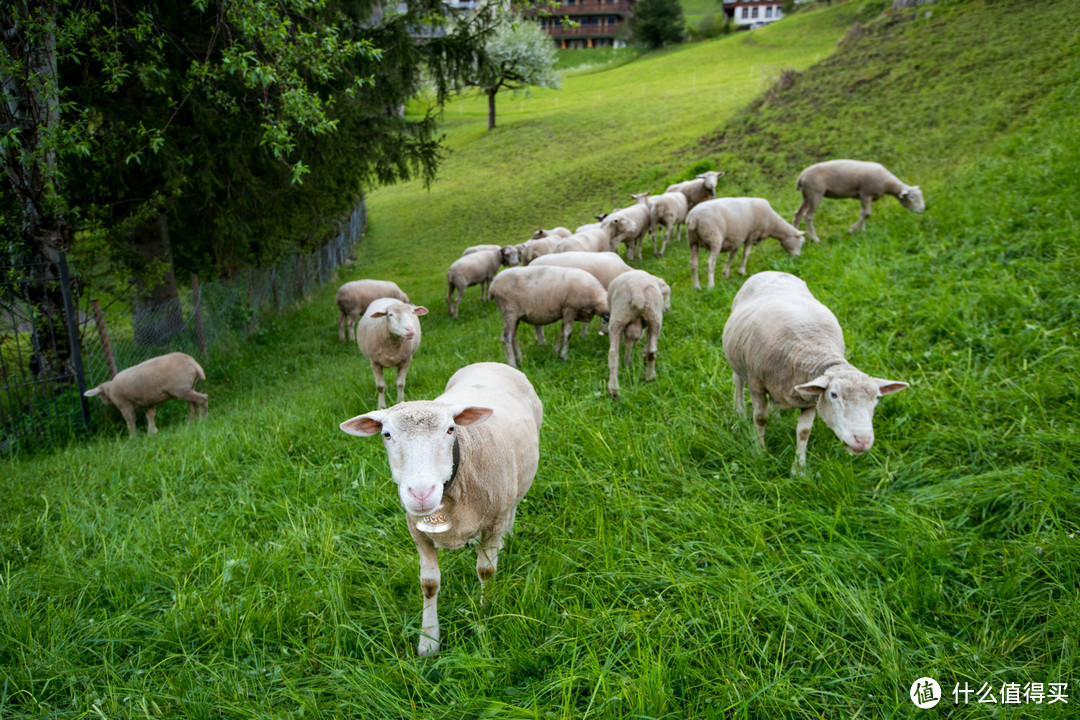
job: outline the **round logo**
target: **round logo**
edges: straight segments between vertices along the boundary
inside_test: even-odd
[[[941,688],[937,681],[929,677],[921,677],[912,684],[909,695],[914,705],[922,709],[927,709],[932,708],[938,704],[941,699]]]

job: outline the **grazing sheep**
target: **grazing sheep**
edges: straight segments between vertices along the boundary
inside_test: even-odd
[[[535,258],[555,252],[557,245],[565,238],[560,235],[556,235],[537,239],[531,239],[525,242],[523,250],[520,254],[521,265],[527,265]]]
[[[437,549],[459,549],[475,539],[477,554],[476,571],[481,583],[481,606],[484,602],[484,585],[494,574],[504,537],[512,530],[517,507],[533,482],[539,462],[539,432],[543,418],[543,405],[525,374],[498,363],[478,363],[459,369],[450,379],[443,394],[433,400],[404,403],[389,409],[358,416],[339,424],[344,432],[359,436],[382,435],[390,469],[420,560],[420,582],[423,595],[422,635],[417,648],[421,657],[439,652],[440,636],[437,602],[441,581]]]
[[[494,250],[499,251],[502,264],[508,266],[515,266],[519,264],[519,256],[520,250],[519,245],[507,245],[483,244],[481,245],[471,246],[465,249],[462,254],[463,257],[474,253]]]
[[[633,269],[631,266],[627,265],[617,253],[609,251],[601,252],[589,252],[571,251],[543,256],[531,261],[530,266],[548,266],[573,267],[584,270],[598,279],[605,290],[616,276]],[[536,325],[537,344],[545,345],[543,326]],[[580,337],[585,338],[589,327],[589,321],[581,324]]]
[[[673,227],[675,231],[675,240],[679,241],[681,232],[685,224],[689,206],[686,196],[680,192],[672,192],[647,198],[651,216],[651,230],[654,247],[654,255],[662,257],[671,239]],[[661,224],[665,229],[665,236],[662,246],[657,249],[657,229]]]
[[[429,312],[426,308],[401,302],[391,298],[381,298],[372,302],[357,326],[356,337],[359,350],[369,361],[374,375],[377,391],[377,406],[380,410],[385,407],[386,384],[383,372],[384,368],[397,367],[397,403],[403,402],[406,379],[412,357],[421,342],[421,329],[418,317]]]
[[[541,239],[547,237],[568,237],[573,233],[567,228],[560,226],[558,226],[552,229],[541,229],[536,231],[533,235],[531,239]]]
[[[469,246],[462,252],[462,256],[464,256],[478,252],[494,250],[500,250],[502,246],[495,244],[479,244],[481,245]]]
[[[501,265],[517,265],[519,260],[516,248],[508,245],[498,249],[480,250],[461,257],[452,263],[447,274],[449,289],[446,302],[450,317],[457,318],[460,303],[466,288],[475,285],[481,285],[481,301],[491,300],[488,291],[490,283]]]
[[[567,359],[570,334],[574,320],[586,322],[595,314],[606,318],[608,310],[606,291],[597,279],[586,271],[575,268],[545,266],[509,268],[497,276],[491,286],[491,294],[503,317],[504,322],[502,340],[508,364],[515,368],[523,357],[517,339],[518,324],[523,321],[538,327],[563,319],[562,330],[555,347],[563,361]]]
[[[194,386],[198,380],[205,380],[204,371],[196,360],[185,353],[176,352],[152,358],[122,371],[112,379],[84,392],[85,397],[99,396],[104,405],[115,405],[122,415],[127,425],[130,437],[136,437],[136,408],[145,408],[149,434],[156,434],[155,418],[157,405],[173,398],[185,399],[189,406],[189,422],[200,416],[208,415],[208,396],[195,390]]]
[[[724,176],[725,172],[709,171],[698,175],[692,180],[673,184],[666,188],[665,193],[680,192],[686,196],[688,203],[688,209],[692,209],[696,204],[715,198],[715,192],[719,178]]]
[[[670,309],[670,288],[665,281],[642,270],[630,270],[613,279],[608,289],[608,301],[610,312],[607,328],[610,339],[608,358],[609,373],[608,390],[613,399],[619,399],[618,371],[620,336],[625,344],[625,365],[631,366],[633,346],[647,330],[646,343],[643,349],[646,382],[655,379],[655,363],[657,355],[657,343],[662,324],[662,314]]]
[[[776,407],[802,409],[798,421],[795,474],[805,471],[807,442],[817,413],[853,454],[861,454],[870,449],[874,439],[872,420],[878,397],[903,390],[907,383],[870,377],[846,361],[842,329],[833,313],[815,298],[801,279],[788,273],[768,271],[757,273],[748,279],[733,299],[732,312],[724,327],[722,339],[724,353],[733,370],[734,400],[737,413],[745,415],[744,386],[749,385],[758,439],[763,448],[769,401]]]
[[[601,227],[607,230],[611,236],[611,250],[615,251],[620,243],[625,243],[627,247],[626,260],[642,259],[642,240],[652,226],[652,216],[648,203],[648,192],[631,195],[636,200],[635,204],[608,214],[601,223]]]
[[[618,211],[620,209],[615,209],[608,213],[603,213],[595,216],[595,222],[587,223],[577,227],[574,231],[574,233],[578,233],[593,229],[599,228],[604,219],[610,214]]]
[[[772,209],[767,200],[759,198],[722,198],[702,203],[694,207],[687,215],[687,227],[693,288],[700,289],[698,277],[698,248],[708,248],[708,289],[713,288],[716,259],[720,251],[729,251],[729,256],[722,273],[723,278],[729,277],[731,264],[738,249],[742,247],[743,251],[739,274],[745,274],[747,260],[752,247],[766,237],[776,237],[788,253],[794,256],[800,255],[804,233],[791,226]]]
[[[617,246],[612,237],[610,227],[602,226],[573,234],[567,237],[559,239],[554,248],[552,253],[579,252],[592,252],[596,253],[608,251]]]
[[[808,167],[799,175],[796,185],[803,195],[803,200],[794,217],[793,225],[797,228],[805,217],[809,237],[815,242],[819,241],[813,222],[814,215],[823,198],[859,198],[861,202],[860,218],[851,226],[849,232],[856,232],[864,227],[866,219],[870,216],[872,203],[885,195],[891,195],[897,198],[904,207],[917,213],[922,213],[926,207],[920,186],[907,186],[880,163],[840,159],[815,164]]]
[[[338,290],[335,297],[335,303],[340,312],[339,323],[339,342],[343,342],[345,338],[345,324],[348,319],[348,336],[350,340],[355,340],[355,326],[357,321],[364,313],[371,302],[377,298],[388,297],[396,299],[402,302],[409,302],[407,295],[392,281],[364,279],[345,283]]]

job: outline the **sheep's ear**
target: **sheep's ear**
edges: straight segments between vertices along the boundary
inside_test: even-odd
[[[909,190],[905,189],[900,192],[897,197],[900,199],[907,199],[909,195]]]
[[[375,412],[355,417],[341,423],[339,426],[341,430],[349,434],[362,437],[370,436],[381,432],[383,425],[384,413]]]
[[[380,311],[371,314],[367,317],[374,318],[381,318],[386,316],[388,314],[384,311]]]
[[[413,309],[414,314],[418,316],[424,315],[429,312],[427,308],[423,306],[415,306]]]
[[[82,394],[86,397],[93,397],[99,395],[102,391],[101,385],[94,388],[86,391]]]
[[[717,174],[718,177],[722,177],[725,176],[725,172],[723,171],[718,171]]]
[[[910,386],[909,384],[901,381],[896,381],[874,378],[874,382],[878,383],[878,391],[880,395],[885,395],[895,393],[905,389]]]
[[[805,236],[806,232],[807,231],[796,230],[797,235],[801,238]]]
[[[465,426],[477,425],[487,420],[493,413],[493,409],[473,406],[470,406],[455,410],[454,417],[455,424]]]
[[[830,381],[829,377],[822,375],[806,383],[794,387],[795,391],[803,395],[814,396],[820,395],[824,390],[828,388]]]

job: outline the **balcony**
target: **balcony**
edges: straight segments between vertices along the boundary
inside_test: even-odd
[[[618,0],[614,2],[601,2],[597,1],[581,2],[573,4],[563,4],[554,9],[545,9],[542,15],[547,16],[569,16],[586,14],[627,16],[631,14],[633,3],[629,0]],[[537,14],[536,10],[530,10],[525,14]]]
[[[553,38],[580,37],[614,37],[620,25],[589,25],[591,26],[567,27],[551,27],[544,30]]]

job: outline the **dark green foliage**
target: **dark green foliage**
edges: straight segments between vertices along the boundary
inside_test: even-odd
[[[634,16],[631,22],[631,29],[634,41],[651,49],[681,43],[685,34],[685,25],[681,6],[677,0],[639,0],[634,6]]]

